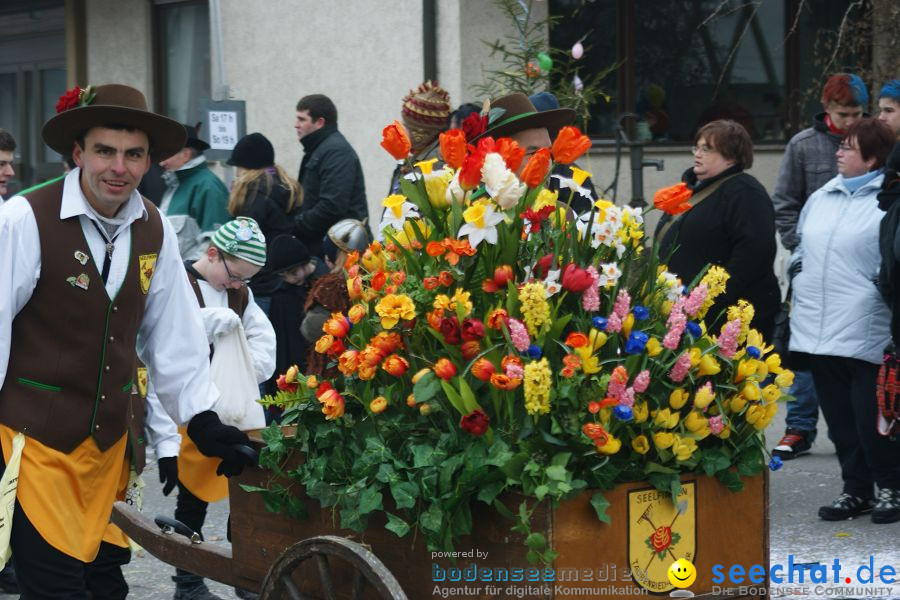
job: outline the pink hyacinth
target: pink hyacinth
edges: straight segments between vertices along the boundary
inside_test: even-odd
[[[605,331],[611,333],[616,333],[622,330],[623,323],[622,318],[614,313],[609,315]]]
[[[619,291],[614,305],[613,312],[616,315],[621,319],[625,319],[630,311],[630,305],[631,299],[629,293],[624,289]]]
[[[686,303],[683,297],[679,297],[675,302],[672,308],[667,321],[667,326],[669,329],[663,340],[663,346],[669,350],[673,350],[677,348],[685,329],[687,320],[683,310]]]
[[[628,387],[619,399],[619,404],[631,408],[634,404],[635,390],[633,387]]]
[[[599,274],[594,266],[589,266],[586,270],[588,274],[592,279],[592,284],[582,293],[582,306],[585,311],[592,312],[599,310],[600,306],[600,300],[598,288]]]
[[[708,288],[706,284],[701,284],[692,290],[687,299],[684,305],[684,311],[690,316],[696,316],[706,299],[708,294]]]
[[[524,368],[520,365],[514,362],[509,362],[506,366],[505,370],[505,374],[511,379],[523,379],[524,375]]]
[[[674,382],[678,383],[684,380],[688,373],[691,365],[690,353],[684,351],[678,358],[668,374],[669,378]]]
[[[608,384],[607,395],[616,399],[621,400],[625,393],[628,380],[628,374],[626,370],[623,366],[619,365],[613,370]]]
[[[636,377],[633,383],[634,392],[641,393],[645,392],[649,385],[650,379],[650,374],[649,370],[644,369]]]
[[[518,351],[523,352],[527,350],[531,342],[526,326],[520,320],[513,318],[509,318],[507,323],[509,330],[511,340],[514,346]]]
[[[733,319],[723,326],[721,334],[718,339],[718,344],[721,356],[731,359],[737,351],[738,337],[741,331],[741,323],[740,319]]]
[[[717,435],[722,432],[724,428],[724,424],[722,415],[717,415],[709,418],[708,420],[708,424],[711,434]]]

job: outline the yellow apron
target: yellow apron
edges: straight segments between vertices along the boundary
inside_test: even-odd
[[[216,502],[227,497],[228,493],[228,485],[227,478],[216,474],[216,470],[222,459],[208,457],[202,454],[187,434],[186,427],[180,426],[178,430],[182,437],[178,458],[178,479],[194,496],[208,503]]]
[[[85,562],[94,561],[107,528],[112,505],[119,490],[124,490],[129,477],[129,462],[126,458],[127,433],[123,436],[105,452],[100,451],[92,438],[87,438],[69,455],[53,449],[26,435],[18,481],[17,500],[28,518],[45,541],[53,547],[67,555]],[[10,461],[15,431],[0,423],[0,442],[5,460]]]

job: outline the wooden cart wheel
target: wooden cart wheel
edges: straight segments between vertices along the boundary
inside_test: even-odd
[[[345,538],[334,536],[318,536],[301,541],[286,549],[273,564],[262,584],[260,592],[260,600],[361,600],[365,598],[377,598],[383,600],[408,600],[396,579],[378,558],[364,546]],[[318,577],[318,585],[309,580]]]

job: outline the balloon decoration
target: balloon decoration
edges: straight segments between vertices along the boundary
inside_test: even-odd
[[[583,56],[584,48],[580,40],[572,46],[571,50],[571,54],[574,59],[579,59]]]
[[[576,93],[582,93],[584,86],[583,82],[579,76],[576,73],[573,78],[573,87]]]
[[[541,73],[541,68],[538,64],[533,61],[529,61],[525,68],[525,73],[528,78],[534,79],[539,77]]]
[[[545,52],[539,52],[537,55],[537,60],[540,67],[542,71],[547,72],[551,70],[553,66],[553,62],[550,56]]]

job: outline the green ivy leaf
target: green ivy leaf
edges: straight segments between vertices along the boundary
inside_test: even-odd
[[[701,461],[701,465],[707,476],[712,476],[719,471],[727,469],[730,465],[730,460],[724,453],[717,449],[710,449],[703,452],[703,455]]]
[[[528,548],[532,550],[541,550],[547,547],[547,540],[544,534],[537,532],[533,532],[527,536],[525,543]]]
[[[736,492],[743,490],[744,484],[737,472],[729,470],[724,471],[721,471],[716,474],[717,479],[731,491]]]
[[[400,481],[395,483],[390,484],[390,490],[393,498],[398,509],[414,508],[419,491],[417,486],[413,483],[408,481]]]
[[[428,509],[428,510],[420,514],[419,523],[422,529],[426,532],[437,536],[441,531],[444,513],[441,507],[437,504],[432,504]]]
[[[590,503],[594,510],[599,520],[608,524],[612,522],[606,511],[610,504],[601,492],[595,492],[592,497]]]
[[[383,509],[383,495],[376,487],[370,486],[363,490],[359,497],[358,509],[360,513],[364,515],[373,512],[374,510]]]
[[[411,527],[406,521],[395,515],[390,513],[386,513],[388,521],[384,528],[394,533],[399,537],[404,537],[410,531]]]
[[[497,496],[505,487],[505,482],[501,480],[488,483],[481,487],[478,493],[477,498],[478,500],[487,504],[492,504]]]
[[[564,481],[568,478],[568,473],[565,467],[557,465],[553,465],[546,468],[545,471],[547,477],[552,480],[559,481]]]

